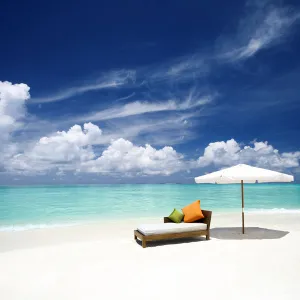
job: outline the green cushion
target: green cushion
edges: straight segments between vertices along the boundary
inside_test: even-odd
[[[182,212],[176,209],[175,208],[171,214],[170,214],[168,218],[174,222],[176,223],[180,223],[183,220],[184,216]]]

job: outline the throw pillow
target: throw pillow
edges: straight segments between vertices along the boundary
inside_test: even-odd
[[[183,220],[184,216],[182,212],[174,208],[173,212],[170,214],[168,218],[174,222],[176,223],[180,223]]]
[[[200,200],[198,200],[194,202],[187,206],[182,209],[184,216],[184,222],[189,223],[191,223],[200,219],[204,218],[204,216],[201,210],[200,205]]]

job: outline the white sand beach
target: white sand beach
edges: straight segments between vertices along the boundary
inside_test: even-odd
[[[300,213],[275,213],[271,214],[246,214],[246,235],[240,233],[240,214],[213,214],[211,229],[211,240],[206,242],[204,238],[151,243],[144,249],[133,239],[133,231],[138,223],[161,222],[161,220],[138,220],[93,224],[61,228],[31,230],[15,232],[0,232],[0,300],[21,299],[52,299],[173,299],[288,299],[299,299],[300,291]]]

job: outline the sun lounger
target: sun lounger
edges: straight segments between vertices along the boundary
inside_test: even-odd
[[[202,210],[203,216],[204,214],[204,219],[199,220],[192,223],[186,223],[182,222],[178,224],[173,222],[167,217],[164,218],[164,223],[156,224],[146,224],[138,226],[137,230],[134,231],[134,238],[142,240],[142,247],[145,248],[148,241],[166,240],[171,239],[186,238],[200,236],[206,236],[206,240],[209,240],[210,223],[211,219],[212,212],[208,211]]]

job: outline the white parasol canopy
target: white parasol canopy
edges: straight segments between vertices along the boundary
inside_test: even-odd
[[[294,177],[291,175],[265,169],[254,167],[244,164],[240,164],[235,166],[194,178],[196,183],[207,183],[224,184],[228,184],[241,183],[242,203],[242,233],[244,233],[244,183],[257,183],[280,182],[290,182],[294,181]]]
[[[244,164],[241,164],[228,168],[205,175],[194,178],[196,183],[211,183],[224,184],[241,183],[241,179],[245,183],[254,183],[259,182],[257,183],[278,182],[291,182],[295,180],[293,176],[278,172],[251,166]]]

